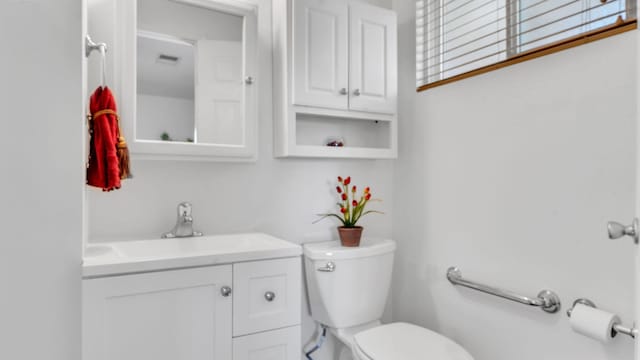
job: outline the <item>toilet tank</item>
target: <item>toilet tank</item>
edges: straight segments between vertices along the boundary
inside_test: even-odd
[[[379,239],[363,239],[359,247],[342,247],[338,241],[304,244],[305,268],[312,319],[330,327],[339,329],[363,324],[380,319],[384,310],[390,286],[393,264],[393,258],[396,245],[393,240]]]

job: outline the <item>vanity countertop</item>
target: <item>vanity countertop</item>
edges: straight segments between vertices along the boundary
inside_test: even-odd
[[[263,233],[240,234],[164,239],[126,241],[89,244],[86,248],[83,260],[83,278],[89,278],[182,268],[215,265],[276,258],[299,256],[303,253],[301,246]]]

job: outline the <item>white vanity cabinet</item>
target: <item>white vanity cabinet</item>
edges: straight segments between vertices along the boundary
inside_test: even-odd
[[[232,265],[217,266],[90,279],[83,281],[83,360],[174,360],[179,359],[202,360],[231,360],[232,348],[232,297],[223,295],[220,288],[231,285],[232,278]]]
[[[274,0],[273,12],[274,26],[274,88],[275,154],[279,157],[337,157],[360,158],[396,158],[397,150],[397,15],[391,10],[353,1],[337,0]],[[343,140],[344,147],[327,147],[329,137]]]
[[[259,359],[298,360],[301,356],[300,322],[301,312],[301,259],[297,256],[288,258],[244,262],[222,265],[134,274],[83,279],[83,360],[231,360]]]

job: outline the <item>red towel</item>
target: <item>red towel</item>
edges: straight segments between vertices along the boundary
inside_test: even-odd
[[[90,126],[90,131],[91,135],[89,161],[87,172],[87,184],[93,186],[101,188],[104,191],[110,191],[121,188],[120,166],[117,151],[117,147],[119,135],[118,124],[117,108],[114,96],[108,87],[98,87],[91,96],[89,106],[91,115]]]

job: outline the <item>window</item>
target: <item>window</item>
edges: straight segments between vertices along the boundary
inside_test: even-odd
[[[416,50],[417,86],[419,91],[509,65],[636,28],[636,0],[416,0]]]

